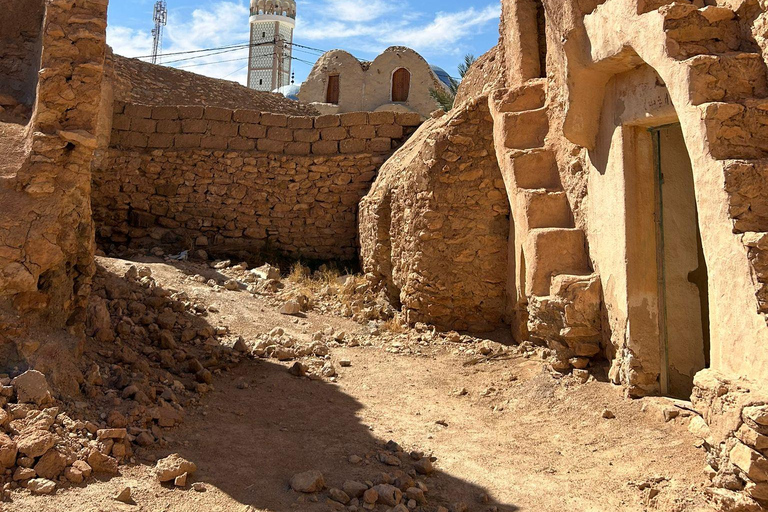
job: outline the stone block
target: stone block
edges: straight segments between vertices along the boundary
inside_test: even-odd
[[[327,140],[322,140],[312,144],[312,153],[319,155],[330,155],[339,153],[339,145],[337,141]]]
[[[287,116],[287,127],[294,129],[309,129],[313,128],[313,118],[309,117],[299,116]]]
[[[154,133],[156,130],[156,121],[150,119],[138,118],[131,118],[131,130],[135,132],[146,133],[144,134]]]
[[[201,141],[201,135],[195,134],[183,134],[175,135],[175,146],[178,148],[199,148]]]
[[[391,139],[378,137],[367,142],[368,152],[379,153],[387,153],[392,151],[392,143]]]
[[[287,127],[287,116],[281,114],[267,113],[263,113],[261,119],[260,123],[265,126],[274,127]]]
[[[147,106],[145,105],[127,104],[124,110],[125,115],[133,118],[137,118],[150,119],[152,116],[152,107]]]
[[[318,117],[314,119],[314,127],[318,129],[337,127],[340,126],[340,117],[337,115],[323,115]]]
[[[178,109],[179,119],[202,119],[205,111],[204,107],[200,106],[179,106]]]
[[[285,144],[284,142],[268,139],[259,139],[257,143],[257,150],[262,151],[277,153],[282,153],[284,149]]]
[[[230,122],[214,122],[216,121],[210,123],[210,134],[216,136],[233,137],[238,135],[238,124]]]
[[[235,137],[230,139],[229,140],[228,145],[229,149],[233,150],[244,151],[250,151],[255,149],[256,145],[255,140],[241,137]]]
[[[256,139],[261,138],[265,138],[267,135],[267,127],[257,124],[243,124],[239,126],[239,134],[244,137]]]
[[[320,130],[312,129],[299,129],[294,131],[294,140],[298,142],[315,142],[320,140]]]
[[[246,123],[259,124],[261,117],[261,112],[252,110],[235,110],[233,113],[233,121],[240,123]]]
[[[376,138],[376,127],[372,125],[359,125],[355,126],[351,126],[349,129],[350,136],[354,138],[365,139],[372,139]]]
[[[181,133],[181,121],[177,120],[158,120],[156,127],[156,132],[160,134],[174,134]]]
[[[373,125],[394,124],[395,122],[395,114],[392,112],[388,112],[373,112],[369,113],[369,123]]]
[[[268,139],[284,142],[293,142],[293,132],[290,128],[276,127],[270,127],[268,130],[267,137]]]
[[[730,451],[730,462],[740,469],[754,482],[768,482],[768,459],[758,452],[739,442]]]
[[[520,154],[511,160],[511,166],[512,176],[517,187],[523,189],[556,189],[560,188],[560,179],[554,152],[546,150],[536,150]]]
[[[416,127],[421,125],[425,121],[420,114],[415,112],[399,112],[395,114],[395,123],[405,127]]]
[[[182,133],[189,134],[206,133],[208,130],[209,122],[203,119],[186,119],[181,122],[182,129]]]
[[[127,147],[147,147],[148,141],[148,135],[136,132],[121,132],[120,139],[120,145]]]
[[[546,229],[532,229],[526,241],[523,249],[528,270],[526,277],[526,294],[542,297],[549,295],[552,275],[562,274],[585,275],[590,273],[585,248],[585,239],[583,231],[578,229],[548,228]]]
[[[153,107],[152,112],[152,119],[159,120],[175,120],[179,118],[178,108],[173,106],[161,106],[159,107]]]
[[[545,190],[523,190],[520,194],[520,205],[525,213],[521,217],[527,221],[528,225],[528,229],[541,228],[569,228],[574,227],[569,203],[565,192],[561,191],[555,192],[549,192]]]
[[[285,154],[292,155],[307,155],[311,154],[311,144],[308,142],[291,142],[286,144],[284,150]]]
[[[503,118],[503,135],[505,146],[510,149],[529,149],[542,147],[549,130],[549,123],[547,109],[542,109],[538,110],[517,113],[510,113],[502,114]]]
[[[353,126],[368,125],[368,112],[348,112],[340,115],[341,125],[344,126]]]
[[[112,130],[129,130],[130,128],[131,118],[121,114],[113,117],[112,124]]]
[[[385,124],[377,127],[377,137],[387,137],[393,139],[401,139],[404,135],[404,131],[402,125],[392,124]]]
[[[169,133],[155,133],[150,135],[149,134],[147,148],[171,148],[174,144],[174,135]]]
[[[207,136],[202,136],[200,146],[207,149],[216,149],[223,150],[228,148],[228,137],[216,136],[209,135]]]
[[[339,126],[338,127],[326,128],[321,130],[321,139],[331,141],[339,141],[344,139],[348,137],[348,133],[346,128]]]
[[[209,120],[218,121],[230,122],[232,119],[233,111],[229,109],[217,107],[207,106],[205,109],[204,118]]]
[[[347,154],[362,153],[366,152],[367,148],[367,144],[365,140],[361,139],[355,139],[350,138],[340,141],[339,146],[341,154]]]

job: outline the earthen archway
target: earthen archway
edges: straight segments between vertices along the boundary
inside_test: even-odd
[[[655,72],[668,95],[662,100],[669,103],[666,114],[646,117],[644,128],[679,122],[681,138],[690,157],[696,210],[701,230],[701,253],[707,267],[718,270],[709,275],[709,322],[711,342],[711,363],[714,368],[735,373],[759,372],[768,373],[766,361],[753,362],[731,349],[746,339],[755,339],[755,349],[768,338],[764,316],[758,313],[754,269],[750,265],[745,245],[735,231],[729,208],[731,198],[724,184],[728,177],[728,159],[748,149],[730,146],[719,137],[717,121],[709,119],[716,110],[707,102],[733,100],[728,97],[728,84],[719,85],[726,93],[718,98],[699,78],[700,70],[693,66],[702,60],[690,59],[690,51],[707,53],[709,41],[690,48],[674,40],[677,28],[686,24],[685,16],[702,17],[694,6],[676,6],[677,12],[667,8],[640,14],[636,0],[608,0],[584,19],[584,25],[568,35],[566,45],[568,97],[564,129],[565,136],[575,143],[591,150],[596,170],[607,163],[608,156],[599,154],[601,117],[615,77],[647,66]],[[619,331],[612,339],[617,355],[612,373],[613,378],[648,392],[659,391],[664,357],[658,345],[632,332],[633,325],[625,318],[626,326],[617,321],[610,327]],[[589,240],[593,259],[604,281],[610,273],[599,255],[599,238],[593,235]],[[630,316],[633,308],[642,303],[641,297],[634,295],[628,280],[617,294],[627,293],[624,306]],[[717,62],[717,55],[712,55],[706,62]],[[713,76],[709,68],[703,75]],[[695,19],[692,24],[708,22]]]

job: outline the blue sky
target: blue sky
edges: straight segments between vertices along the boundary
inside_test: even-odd
[[[446,69],[451,75],[456,76],[456,68],[467,52],[480,56],[497,43],[500,0],[474,0],[470,2],[453,0],[297,0],[297,26],[293,42],[320,50],[345,49],[361,59],[371,60],[387,47],[395,45],[409,46],[419,52],[430,62]],[[248,41],[249,1],[243,0],[167,0],[169,13],[163,48],[165,53],[178,52],[240,44]],[[133,57],[150,55],[152,45],[152,14],[155,0],[111,0],[109,6],[108,42],[118,54]],[[189,55],[167,56],[162,60],[171,65],[206,75],[245,83],[247,49],[172,63]],[[297,49],[293,66],[297,83],[305,79],[318,56],[318,51]]]

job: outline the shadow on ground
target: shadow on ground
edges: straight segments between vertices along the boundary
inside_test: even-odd
[[[248,361],[238,366],[226,377],[215,381],[216,389],[173,435],[179,441],[185,441],[186,447],[170,447],[196,463],[199,469],[194,478],[215,486],[242,504],[275,511],[292,510],[329,510],[325,494],[319,494],[317,504],[289,489],[289,481],[294,474],[310,470],[319,470],[324,474],[327,486],[341,488],[345,480],[379,482],[382,472],[411,468],[408,461],[401,468],[387,466],[377,461],[376,456],[388,439],[377,439],[355,414],[364,406],[331,383],[295,377],[283,366],[264,361]],[[433,511],[441,504],[453,512],[455,504],[464,502],[467,511],[496,510],[507,512],[518,510],[515,506],[495,503],[491,497],[481,498],[487,494],[483,488],[437,470],[432,476],[426,478],[428,505],[423,510]],[[355,466],[348,461],[351,455],[371,458]],[[238,389],[238,382],[248,382],[248,389]],[[403,446],[406,451],[419,448]],[[380,505],[379,511],[390,509]]]
[[[104,370],[106,387],[118,390],[141,381],[161,395],[169,372],[191,392],[201,380],[190,361],[198,361],[212,372],[223,370],[213,381],[215,390],[206,394],[198,406],[194,393],[180,398],[186,412],[184,422],[178,427],[162,432],[169,444],[161,449],[157,444],[140,451],[140,462],[147,455],[162,456],[176,451],[199,466],[193,479],[216,487],[241,504],[276,512],[290,510],[331,510],[326,492],[315,496],[298,494],[290,489],[289,482],[293,474],[317,469],[324,474],[327,487],[341,487],[346,479],[382,483],[382,472],[410,471],[413,461],[407,458],[401,467],[386,466],[376,458],[389,438],[377,438],[356,414],[365,406],[330,382],[293,376],[284,365],[245,357],[236,365],[231,360],[239,358],[230,347],[197,338],[188,342],[182,341],[184,330],[206,331],[212,327],[206,317],[192,314],[157,283],[148,288],[137,281],[125,281],[121,277],[128,265],[123,265],[101,270],[106,284],[99,293],[108,301],[113,322],[134,323],[127,317],[133,309],[136,322],[130,333],[122,335],[121,348],[90,340],[90,354],[108,347],[113,354],[109,362],[97,360]],[[418,476],[427,484],[427,504],[420,510],[432,512],[441,504],[452,511],[515,511],[517,507],[494,502],[483,488],[440,471],[437,460],[437,471],[429,477]],[[177,312],[176,325],[171,329],[177,344],[176,348],[164,347],[162,336],[155,330],[141,328],[147,317],[169,311]],[[130,302],[142,296],[150,310],[132,307]],[[86,385],[86,393],[98,399],[109,395]],[[119,408],[128,416],[135,400],[125,400]],[[361,456],[365,461],[356,465],[349,462],[350,455]],[[419,446],[402,446],[405,451],[419,450]],[[380,504],[376,510],[385,511],[391,508]],[[466,508],[456,506],[464,502]]]

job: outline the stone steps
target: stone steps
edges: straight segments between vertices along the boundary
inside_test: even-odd
[[[584,232],[580,229],[572,228],[539,228],[530,230],[529,235],[524,243],[524,252],[526,256],[526,294],[541,297],[550,295],[550,289],[553,278],[561,274],[580,275],[587,275],[591,274],[585,246],[586,240]]]

